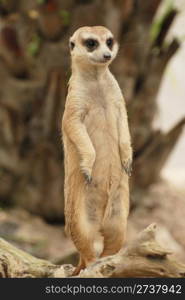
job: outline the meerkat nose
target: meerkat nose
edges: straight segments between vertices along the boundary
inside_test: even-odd
[[[106,53],[105,55],[104,53],[104,59],[108,61],[109,60],[111,59],[111,54],[110,53]]]

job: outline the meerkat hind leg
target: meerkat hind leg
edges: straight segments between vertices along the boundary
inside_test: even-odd
[[[127,201],[128,203],[128,198],[123,192],[122,187],[117,190],[113,196],[112,203],[112,210],[111,214],[108,219],[104,222],[101,232],[104,238],[104,247],[100,257],[116,254],[122,247],[124,243],[126,234],[126,229],[128,213],[128,208]]]
[[[73,275],[77,275],[82,269],[86,268],[89,264],[93,263],[96,259],[97,258],[95,249],[94,248],[94,237],[95,233],[93,228],[90,230],[89,226],[84,224],[85,227],[88,228],[88,232],[85,232],[81,230],[78,230],[78,226],[73,229],[74,238],[73,241],[77,249],[80,254],[80,259],[78,264],[73,274]]]
[[[124,236],[123,229],[119,228],[120,226],[120,224],[118,224],[119,227],[114,226],[110,227],[112,226],[103,229],[102,234],[104,237],[104,245],[103,250],[100,256],[101,257],[102,257],[115,254],[121,249],[124,243],[125,238]]]
[[[75,276],[79,274],[81,270],[85,268],[86,266],[85,262],[82,256],[80,254],[79,262],[72,274],[72,276]]]
[[[88,251],[89,251],[88,253],[85,251],[81,251],[80,254],[79,262],[74,271],[72,275],[74,276],[79,274],[82,269],[84,269],[90,264],[94,262],[95,262],[96,258],[95,251],[94,253],[93,248],[89,248]]]

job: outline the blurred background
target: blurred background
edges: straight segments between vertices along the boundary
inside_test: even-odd
[[[185,138],[184,124],[185,118],[185,0],[72,0],[0,0],[0,202],[0,237],[38,257],[44,258],[56,263],[76,263],[76,253],[73,244],[64,234],[64,209],[63,186],[64,177],[61,123],[70,72],[70,60],[68,46],[69,37],[78,27],[86,25],[104,25],[111,29],[120,44],[119,54],[111,67],[124,93],[127,105],[134,151],[133,174],[130,181],[131,195],[131,208],[128,226],[127,242],[136,238],[139,231],[154,221],[159,228],[157,237],[161,243],[172,250],[178,258],[185,261]]]

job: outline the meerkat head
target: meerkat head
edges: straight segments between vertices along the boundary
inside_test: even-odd
[[[75,31],[69,42],[72,60],[78,63],[86,65],[94,65],[98,66],[103,65],[109,65],[116,56],[118,51],[118,44],[115,40],[112,33],[105,27],[101,26],[95,26],[91,27],[82,27]]]

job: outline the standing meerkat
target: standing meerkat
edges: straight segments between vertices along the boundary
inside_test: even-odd
[[[118,53],[118,45],[112,34],[107,28],[99,26],[82,27],[77,30],[70,39],[70,47],[72,63],[72,70],[62,123],[62,129],[64,150],[65,182],[64,192],[65,200],[65,209],[66,231],[71,237],[80,255],[80,261],[74,273],[78,275],[79,271],[96,260],[96,252],[94,248],[94,242],[100,234],[103,238],[103,249],[100,257],[116,254],[121,248],[125,240],[127,220],[129,209],[129,190],[128,177],[131,171],[132,155],[132,150],[125,103],[118,84],[108,67]]]

